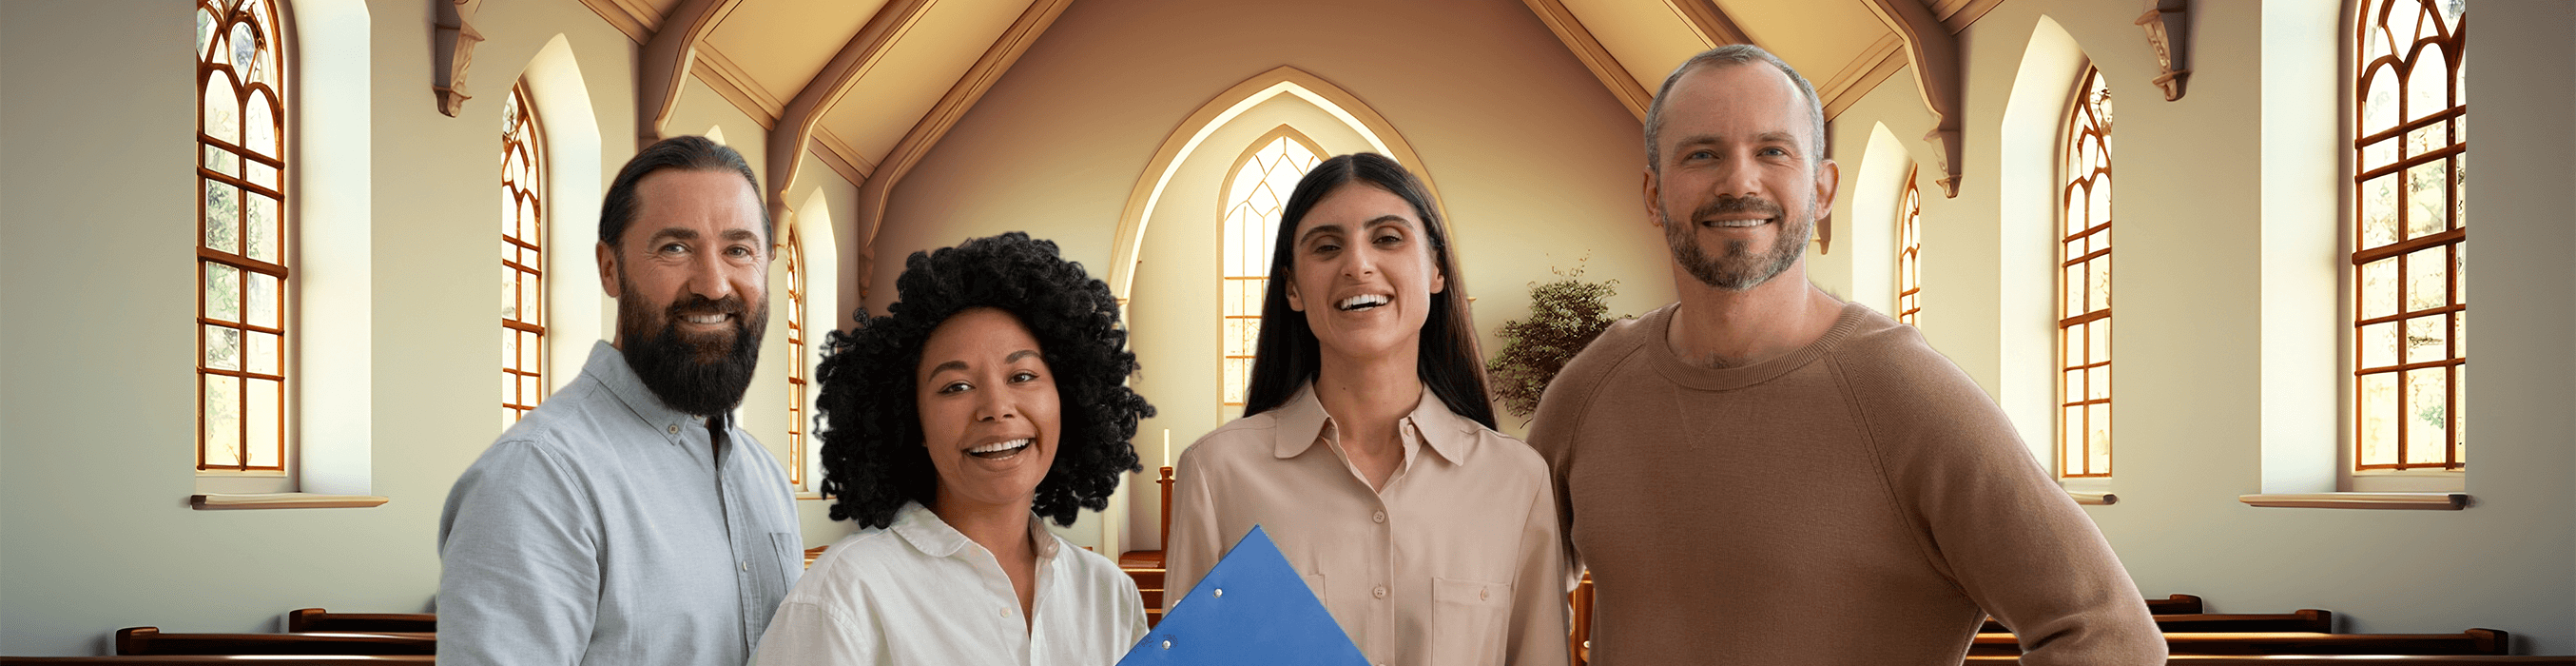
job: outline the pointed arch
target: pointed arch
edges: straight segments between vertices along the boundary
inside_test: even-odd
[[[1246,111],[1278,95],[1293,95],[1327,112],[1364,137],[1375,150],[1397,160],[1422,179],[1443,219],[1449,220],[1453,247],[1458,244],[1458,224],[1447,214],[1434,179],[1412,147],[1388,120],[1347,90],[1300,69],[1283,65],[1245,80],[1225,90],[1200,107],[1170,133],[1140,175],[1121,214],[1114,241],[1108,282],[1115,296],[1124,302],[1129,296],[1144,234],[1151,221],[1152,212],[1175,173],[1215,130]]]

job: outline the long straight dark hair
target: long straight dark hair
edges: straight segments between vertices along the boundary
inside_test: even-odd
[[[1244,415],[1250,416],[1278,408],[1319,375],[1320,345],[1303,313],[1290,309],[1286,289],[1293,278],[1294,237],[1302,218],[1328,194],[1348,183],[1379,188],[1408,202],[1422,223],[1435,266],[1447,282],[1445,290],[1432,294],[1429,314],[1419,337],[1416,375],[1449,410],[1494,430],[1496,422],[1488,397],[1487,384],[1463,281],[1451,252],[1445,226],[1421,182],[1391,158],[1370,152],[1336,156],[1318,164],[1301,179],[1286,202],[1273,252],[1254,361],[1248,383]]]

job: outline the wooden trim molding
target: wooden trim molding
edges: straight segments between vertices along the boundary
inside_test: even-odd
[[[757,82],[737,64],[710,45],[696,50],[695,65],[690,68],[690,75],[704,83],[765,130],[773,130],[785,104]]]
[[[1284,65],[1245,80],[1216,95],[1176,126],[1142,170],[1121,215],[1113,243],[1108,282],[1114,297],[1127,299],[1152,210],[1178,167],[1216,129],[1243,112],[1277,95],[1295,95],[1330,113],[1366,138],[1378,152],[1394,159],[1421,178],[1442,218],[1450,223],[1452,253],[1458,252],[1462,233],[1456,219],[1447,213],[1431,170],[1390,122],[1347,90],[1293,66]]]
[[[2117,494],[2106,492],[2083,492],[2069,491],[2069,495],[2080,505],[2113,505],[2119,501]]]
[[[1939,0],[1935,5],[1934,10],[1947,32],[1954,35],[1960,33],[1995,7],[2001,4],[2003,0]]]
[[[631,40],[640,45],[649,41],[653,33],[653,24],[658,24],[658,17],[642,16],[631,11],[614,0],[580,0],[581,3],[593,11],[614,28],[627,35]]]
[[[784,107],[777,124],[767,136],[767,203],[773,220],[787,216],[786,194],[792,188],[801,162],[801,155],[826,113],[849,88],[876,66],[906,32],[923,18],[933,3],[929,0],[893,0],[880,9]]]
[[[1824,115],[1830,121],[1868,94],[1907,63],[1903,48],[1904,41],[1900,36],[1890,33],[1875,43],[1818,88]]]
[[[1711,0],[1665,0],[1668,7],[1682,17],[1708,48],[1733,44],[1751,44],[1755,43]]]
[[[1913,68],[1923,100],[1935,118],[1935,128],[1924,138],[1939,145],[1937,166],[1942,175],[1935,181],[1943,187],[1946,198],[1957,198],[1962,166],[1962,83],[1960,59],[1956,38],[1919,0],[1867,0],[1866,4],[1885,24],[1903,38],[1908,59]]]
[[[2239,495],[2239,501],[2252,506],[2263,507],[2353,509],[2434,510],[2462,510],[2471,502],[2467,493],[2345,492],[2330,493],[2268,493]]]
[[[465,101],[471,98],[467,91],[466,83],[474,46],[485,39],[472,24],[482,0],[446,0],[437,3],[433,40],[433,91],[439,112],[450,117],[457,117]]]
[[[874,172],[860,188],[852,236],[835,236],[853,238],[855,251],[842,254],[854,260],[844,262],[842,272],[855,278],[855,284],[844,282],[845,294],[866,297],[873,271],[874,245],[893,188],[981,98],[1069,6],[1072,0],[1034,0],[906,135],[870,170]],[[783,202],[784,184],[777,189]]]
[[[675,108],[695,57],[696,48],[732,10],[739,6],[741,0],[683,0],[666,18],[640,51],[637,77],[639,149],[665,138],[665,129]]]
[[[877,163],[859,155],[858,150],[850,145],[827,127],[818,127],[814,139],[815,147],[828,153],[843,164],[833,165],[855,187],[865,182],[877,171]]]
[[[2184,95],[2184,84],[2191,72],[2187,48],[2190,32],[2189,8],[2186,0],[2159,0],[2154,7],[2146,11],[2134,24],[2142,27],[2156,56],[2160,72],[2152,81],[2163,90],[2167,101],[2177,101]]]
[[[1652,92],[1645,89],[1559,0],[1523,0],[1531,10],[1604,85],[1642,123],[1650,105]]]
[[[190,495],[189,502],[192,509],[203,510],[334,508],[361,508],[379,506],[388,502],[390,498],[379,496],[296,493],[227,494],[216,493]]]

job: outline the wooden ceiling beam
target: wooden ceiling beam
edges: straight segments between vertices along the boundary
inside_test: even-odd
[[[1722,10],[1714,5],[1714,0],[1666,0],[1667,5],[1677,14],[1685,18],[1692,29],[1708,48],[1734,44],[1755,44]]]
[[[777,124],[767,136],[766,173],[769,191],[764,194],[773,220],[787,216],[786,194],[796,182],[801,158],[811,143],[822,117],[857,82],[885,58],[896,42],[926,15],[932,0],[892,0],[882,7],[785,106]]]
[[[1605,86],[1642,123],[1650,104],[1652,93],[1644,89],[1635,79],[1560,0],[1524,0],[1526,5]]]
[[[852,251],[844,254],[854,260],[842,262],[844,311],[856,312],[863,308],[873,274],[874,242],[880,230],[892,190],[944,135],[958,122],[1070,5],[1073,0],[1033,0],[1019,18],[999,35],[988,49],[891,149],[858,191],[856,216],[846,234],[836,229],[836,238],[853,238]],[[854,323],[844,319],[839,325]]]
[[[1938,167],[1943,175],[1936,180],[1949,198],[1956,198],[1961,177],[1962,155],[1961,137],[1962,89],[1961,67],[1956,38],[1921,0],[1866,0],[1866,5],[1904,41],[1904,50],[1915,75],[1922,98],[1934,117],[1934,129],[1923,138],[1937,145]]]
[[[676,108],[683,86],[696,59],[696,49],[725,17],[741,4],[742,0],[683,0],[660,24],[659,28],[641,50],[637,85],[639,120],[639,149],[665,138],[667,126]]]

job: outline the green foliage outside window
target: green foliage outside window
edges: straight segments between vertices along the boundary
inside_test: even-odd
[[[1526,417],[1534,414],[1549,383],[1571,359],[1618,318],[1608,314],[1608,299],[1616,293],[1617,280],[1594,282],[1582,280],[1583,269],[1579,263],[1572,271],[1552,270],[1560,279],[1545,283],[1531,282],[1530,316],[1503,324],[1497,334],[1504,344],[1487,366],[1494,392],[1511,414]]]

